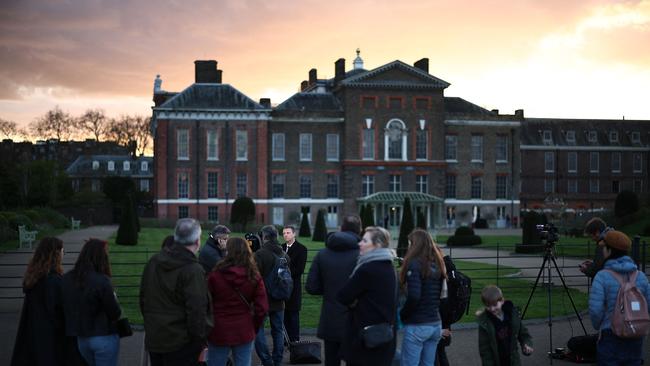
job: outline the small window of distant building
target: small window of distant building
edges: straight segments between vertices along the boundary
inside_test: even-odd
[[[403,107],[403,98],[401,97],[389,97],[388,100],[388,107],[391,109],[402,109]]]
[[[189,216],[189,210],[188,206],[178,206],[178,219],[190,217]]]
[[[123,170],[126,171],[130,171],[130,162],[128,161],[124,161],[123,164]]]
[[[361,99],[362,108],[367,109],[372,109],[376,108],[377,104],[377,97],[371,96],[363,96]]]
[[[549,145],[553,143],[552,135],[552,131],[550,130],[544,130],[543,133],[543,142],[545,145]]]
[[[631,141],[636,144],[640,143],[640,132],[636,131],[633,131],[631,135]]]
[[[142,163],[141,161],[141,171],[148,171],[148,163],[147,161],[143,161]]]
[[[115,163],[113,161],[109,161],[107,164],[107,167],[108,171],[114,171],[115,169]]]
[[[642,171],[642,155],[639,153],[634,153],[633,156],[633,172],[636,173],[641,173]]]
[[[421,97],[415,97],[414,101],[415,109],[422,110],[430,109],[429,108],[430,100],[429,98]]]
[[[93,161],[92,164],[92,170],[98,170],[100,165],[101,164],[97,161]]]
[[[596,143],[597,141],[597,132],[594,130],[590,130],[588,133],[588,141],[591,143]]]
[[[618,136],[618,132],[616,131],[610,131],[609,133],[609,137],[610,143],[617,143],[619,141]]]
[[[145,192],[149,192],[150,190],[150,184],[148,179],[141,179],[140,182],[140,191]]]
[[[576,140],[575,135],[575,131],[571,130],[570,131],[566,131],[566,139],[568,143],[575,144]]]

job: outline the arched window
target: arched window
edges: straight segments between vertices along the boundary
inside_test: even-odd
[[[407,160],[406,155],[406,148],[407,140],[406,127],[403,121],[396,119],[391,119],[387,124],[385,130],[385,160]]]

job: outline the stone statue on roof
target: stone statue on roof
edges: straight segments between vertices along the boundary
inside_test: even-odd
[[[159,74],[157,74],[155,79],[154,82],[154,93],[160,93],[164,91],[161,89],[162,81]]]

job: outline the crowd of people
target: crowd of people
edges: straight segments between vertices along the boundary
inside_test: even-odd
[[[149,259],[142,273],[139,297],[145,332],[145,343],[151,365],[226,365],[229,359],[237,366],[250,366],[254,349],[263,366],[278,366],[282,363],[286,338],[291,342],[300,341],[301,279],[307,263],[307,248],[296,240],[295,228],[287,224],[282,230],[283,244],[279,242],[280,233],[274,225],[264,226],[259,233],[261,246],[254,252],[249,241],[233,236],[226,226],[218,225],[212,229],[205,244],[201,245],[201,227],[198,221],[187,218],[178,220],[173,234],[164,239],[160,252]],[[323,296],[317,335],[324,342],[324,362],[325,366],[351,365],[449,365],[445,350],[451,339],[451,323],[448,309],[447,272],[454,268],[450,258],[445,256],[427,231],[416,229],[408,235],[409,246],[398,270],[389,232],[381,227],[369,226],[363,232],[360,217],[352,215],[343,218],[340,230],[327,236],[324,248],[313,257],[304,288],[309,294]],[[64,274],[61,265],[65,245],[58,238],[43,238],[29,262],[23,281],[25,297],[11,365],[117,365],[120,343],[118,332],[121,309],[112,283],[107,241],[91,239],[85,243],[72,270]],[[597,359],[599,365],[640,365],[642,361],[643,334],[630,337],[620,335],[620,321],[614,313],[621,289],[637,289],[631,310],[650,311],[650,289],[646,275],[641,275],[629,254],[631,242],[625,234],[607,227],[601,219],[592,219],[584,231],[597,242],[595,260],[583,263],[580,270],[594,279],[589,298],[589,311],[593,327],[599,331]],[[497,286],[489,285],[481,291],[482,309],[476,313],[479,355],[483,365],[521,365],[521,356],[533,353],[532,337],[522,322],[517,308]],[[278,296],[273,281],[282,268],[288,268],[293,284],[287,297]],[[264,332],[268,318],[272,345],[270,350]],[[397,328],[403,331],[401,346],[397,351]]]

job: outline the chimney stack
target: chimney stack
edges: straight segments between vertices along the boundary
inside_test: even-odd
[[[339,58],[335,63],[335,82],[336,84],[345,78],[345,59],[343,58]]]
[[[271,102],[270,98],[260,98],[259,104],[266,108],[270,109],[271,107]]]
[[[222,74],[222,70],[217,70],[217,60],[195,60],[195,83],[221,83]]]
[[[317,69],[313,68],[309,71],[309,85],[314,85],[317,81]]]
[[[300,85],[300,90],[301,92],[307,89],[309,86],[310,85],[308,81],[307,80],[303,80]]]
[[[499,114],[499,109],[492,109],[491,112],[497,115]]]
[[[429,73],[429,59],[427,58],[422,58],[414,63],[414,67],[419,69],[427,73]]]
[[[517,109],[519,110],[515,110],[515,116],[520,119],[523,120],[524,118],[524,109]]]

